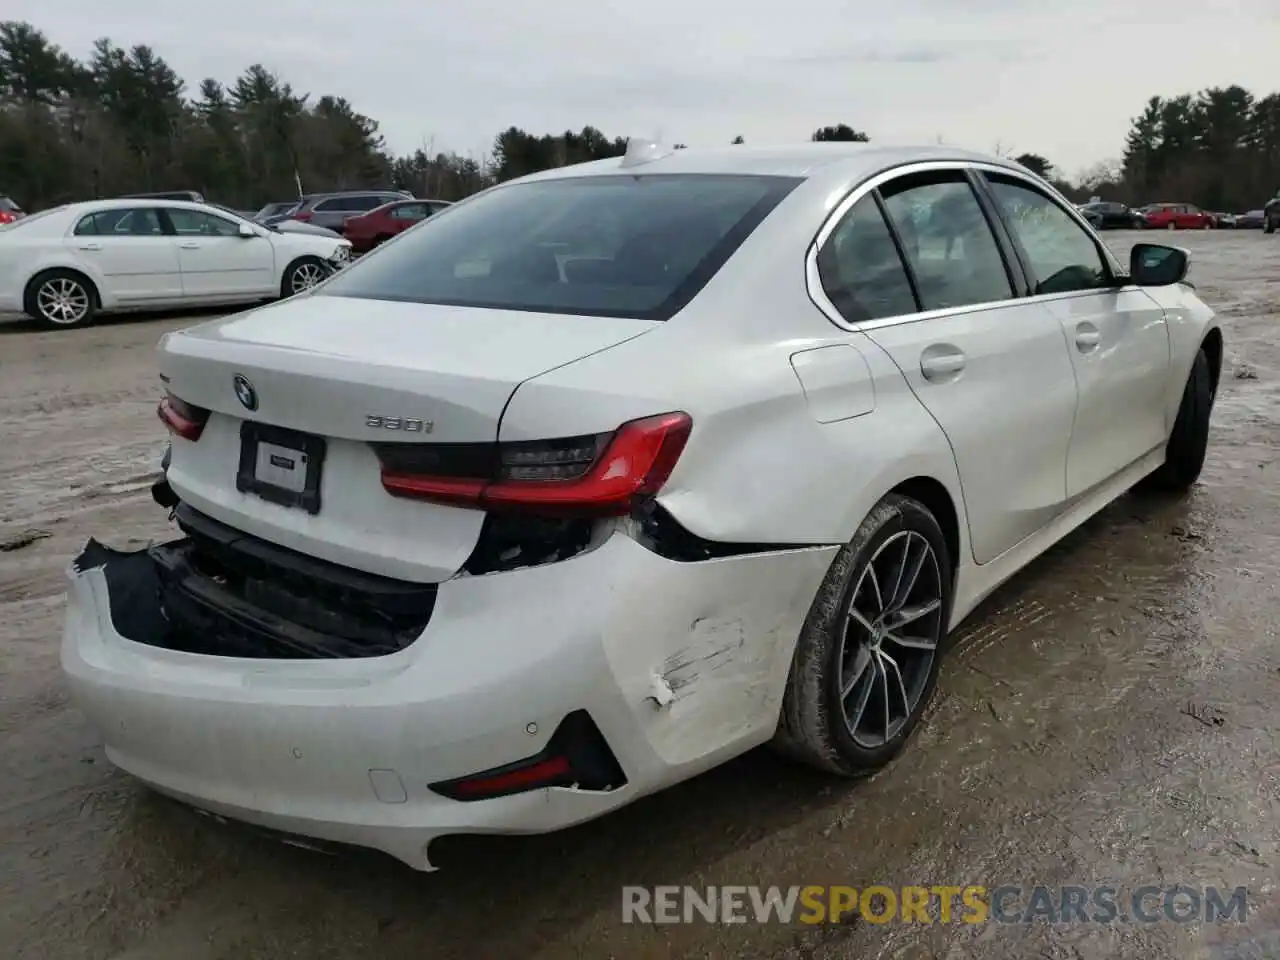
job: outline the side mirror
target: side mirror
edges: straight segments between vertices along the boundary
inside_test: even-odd
[[[240,223],[238,231],[238,235],[242,238],[248,239],[258,237],[259,235],[258,231],[252,226],[246,223]]]
[[[1189,254],[1187,250],[1158,244],[1138,243],[1132,248],[1130,256],[1130,277],[1133,283],[1142,286],[1165,286],[1184,281],[1189,271]]]

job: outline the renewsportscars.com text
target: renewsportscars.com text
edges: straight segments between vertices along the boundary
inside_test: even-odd
[[[1225,888],[1179,885],[1145,885],[1128,891],[1109,886],[902,886],[728,886],[697,888],[686,886],[624,887],[622,891],[622,919],[624,923],[795,923],[814,924],[847,922],[856,917],[871,923],[1096,923],[1176,923],[1246,921],[1248,906],[1247,887]]]

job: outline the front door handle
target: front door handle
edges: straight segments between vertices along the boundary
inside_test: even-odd
[[[1075,342],[1078,350],[1083,353],[1089,353],[1097,349],[1101,341],[1101,333],[1096,327],[1087,323],[1082,323],[1076,327]]]
[[[84,243],[79,246],[79,250],[90,251],[100,251],[102,248],[100,243],[94,242],[90,242],[88,243]]]
[[[965,355],[956,347],[946,344],[936,344],[927,348],[922,355],[920,362],[921,373],[927,381],[935,382],[950,379],[964,370],[966,363]]]
[[[200,245],[196,242],[192,241],[187,241],[180,244],[181,248],[190,250],[199,249]]]

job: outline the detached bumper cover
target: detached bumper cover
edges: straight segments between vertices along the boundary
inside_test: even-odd
[[[566,562],[441,583],[430,624],[415,644],[387,656],[352,659],[271,660],[200,655],[128,640],[163,614],[146,577],[128,576],[150,560],[146,553],[120,553],[92,544],[72,568],[61,659],[75,699],[100,729],[109,760],[163,792],[218,814],[284,832],[382,850],[419,869],[431,869],[427,845],[437,836],[460,833],[537,833],[580,823],[689,776],[768,739],[773,733],[795,638],[836,547],[777,552],[693,563],[669,562],[618,532],[598,548]],[[429,786],[517,762],[541,751],[568,714],[581,710],[590,715],[625,774],[626,785],[609,791],[554,787],[469,802],[442,796]]]

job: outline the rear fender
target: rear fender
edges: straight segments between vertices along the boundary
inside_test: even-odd
[[[888,355],[862,334],[840,334],[763,344],[704,342],[684,331],[677,349],[662,332],[632,340],[521,384],[503,415],[499,433],[502,441],[611,431],[628,420],[674,410],[688,411],[694,422],[692,434],[658,501],[688,531],[715,542],[787,545],[844,544],[883,495],[910,477],[931,477],[946,486],[964,526],[959,480],[951,450],[939,427],[923,408]],[[653,376],[637,377],[637,370],[654,370]],[[704,358],[718,357],[710,370]]]

